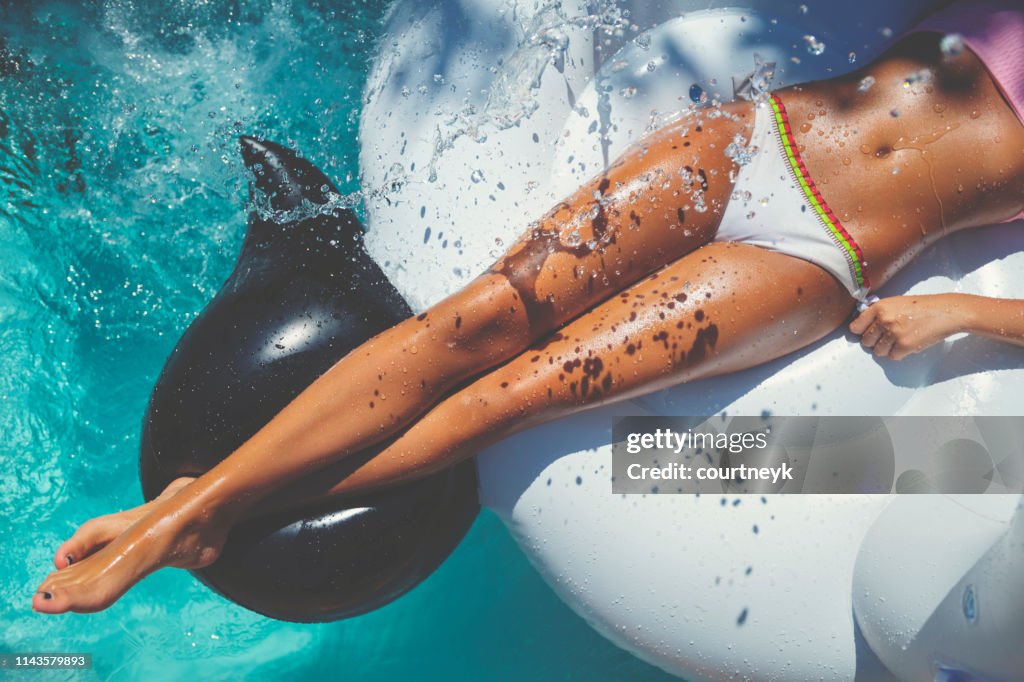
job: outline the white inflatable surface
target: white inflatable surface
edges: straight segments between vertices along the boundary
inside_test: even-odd
[[[612,496],[611,491],[611,419],[618,415],[775,414],[852,415],[1017,413],[1024,402],[1024,353],[974,338],[954,340],[900,363],[879,362],[839,331],[805,351],[739,374],[680,387],[532,430],[493,447],[478,457],[482,501],[500,515],[548,583],[594,628],[640,657],[687,679],[788,680],[893,679],[858,630],[852,607],[854,570],[863,538],[877,519],[925,536],[931,495],[901,498],[899,504],[921,512],[880,516],[892,499],[884,496]],[[776,62],[774,87],[846,71],[873,57],[930,5],[927,0],[844,3],[747,0],[741,10],[705,0],[601,3],[494,0],[405,0],[393,12],[367,87],[360,158],[371,252],[415,308],[425,308],[482,272],[528,225],[660,120],[700,97],[732,99],[734,83],[751,74],[757,63]],[[994,295],[1024,295],[1024,233],[1018,224],[951,238],[920,258],[880,293],[963,291]],[[895,641],[885,630],[871,630],[881,654]],[[984,542],[959,552],[985,553]],[[932,561],[943,562],[941,542]],[[864,556],[862,566],[885,558]]]

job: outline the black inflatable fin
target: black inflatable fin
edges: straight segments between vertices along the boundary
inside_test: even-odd
[[[410,310],[362,245],[363,228],[352,211],[327,205],[328,195],[338,193],[328,178],[309,162],[277,144],[243,136],[241,146],[245,162],[252,172],[251,197],[264,200],[264,215],[253,210],[237,264],[219,292],[183,334],[156,383],[144,421],[139,470],[146,500],[154,498],[175,476],[203,474],[244,442],[295,396],[351,349],[410,315]],[[471,459],[447,471],[374,494],[244,522],[232,531],[220,560],[195,574],[212,588],[248,609],[279,619],[310,622],[344,618],[379,607],[412,588],[432,572],[458,544],[478,512],[475,466]],[[294,213],[294,220],[278,223],[272,217]]]

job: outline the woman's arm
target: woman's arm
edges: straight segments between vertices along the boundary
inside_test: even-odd
[[[965,294],[939,294],[919,296],[900,296],[883,299],[872,305],[858,316],[849,326],[851,332],[861,336],[862,344],[873,351],[876,356],[900,360],[935,344],[956,333],[966,332],[1024,347],[1024,300],[994,298]]]

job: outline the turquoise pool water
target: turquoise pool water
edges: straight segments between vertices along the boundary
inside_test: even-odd
[[[19,679],[301,679],[654,680],[668,677],[607,643],[566,608],[537,576],[494,515],[484,512],[461,547],[438,572],[405,598],[377,612],[350,621],[314,626],[279,623],[248,613],[206,590],[186,572],[162,571],[145,580],[110,610],[99,614],[44,617],[29,610],[30,595],[49,570],[53,549],[85,519],[142,501],[136,473],[139,426],[151,386],[181,331],[210,298],[230,269],[244,229],[245,182],[235,146],[239,132],[261,135],[298,147],[336,179],[344,192],[357,190],[356,139],[362,83],[387,4],[298,0],[177,0],[151,3],[138,0],[96,0],[89,2],[0,3],[0,515],[0,651],[91,651],[95,667],[87,673],[19,674]]]

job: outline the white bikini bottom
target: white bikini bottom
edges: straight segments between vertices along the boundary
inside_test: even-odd
[[[870,288],[864,258],[860,248],[828,206],[806,169],[793,138],[785,108],[776,94],[768,102],[757,107],[748,152],[755,152],[750,161],[740,166],[732,197],[726,206],[715,240],[748,243],[806,260],[826,270],[844,285],[855,299],[864,303]]]

